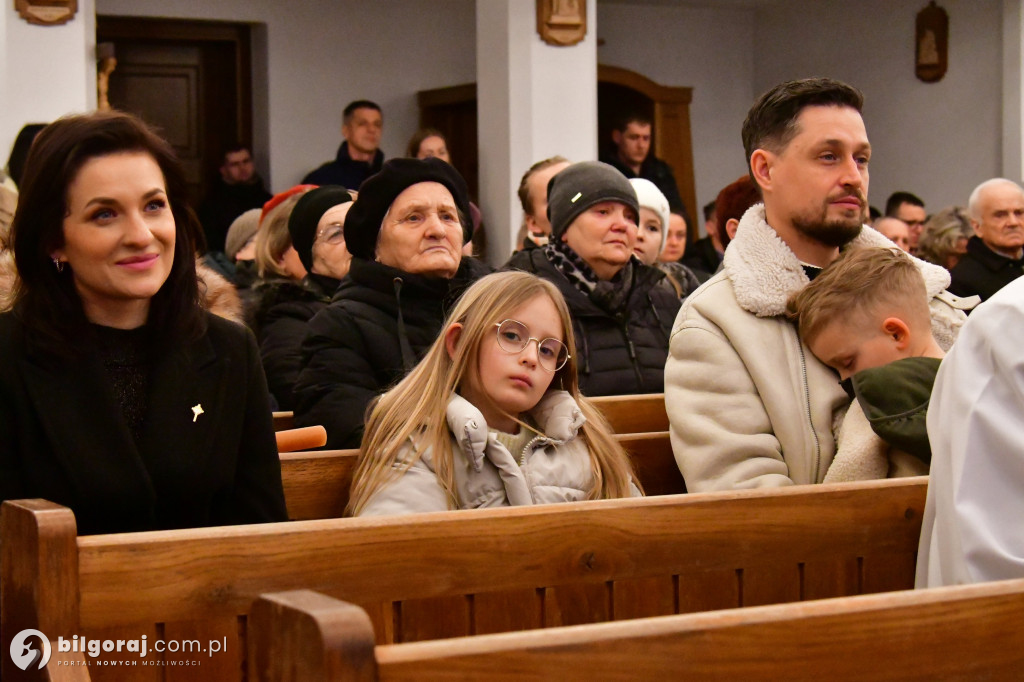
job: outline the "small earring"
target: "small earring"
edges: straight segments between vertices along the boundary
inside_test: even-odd
[[[62,273],[64,269],[64,262],[60,260],[56,257],[53,257],[52,260],[56,269],[58,273]]]

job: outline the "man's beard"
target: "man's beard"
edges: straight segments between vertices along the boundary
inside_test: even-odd
[[[859,212],[857,216],[849,218],[828,220],[827,215],[828,206],[827,203],[821,214],[812,218],[797,216],[792,219],[793,226],[802,234],[831,247],[843,247],[859,235],[863,226],[864,218],[863,212]]]

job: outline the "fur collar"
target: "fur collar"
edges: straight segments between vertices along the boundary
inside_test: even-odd
[[[197,259],[196,269],[200,284],[200,289],[203,306],[211,312],[221,317],[244,325],[244,320],[241,300],[234,285],[214,270]]]
[[[766,221],[763,204],[755,204],[743,216],[739,224],[736,236],[730,243],[724,257],[723,268],[728,278],[732,281],[737,301],[742,308],[760,317],[772,317],[785,314],[787,301],[790,295],[800,290],[810,282],[796,256]],[[943,268],[911,257],[923,275],[929,300],[948,287],[950,280],[949,273]],[[864,226],[860,234],[850,244],[855,246],[897,248],[892,242],[870,227]]]
[[[835,430],[837,434],[837,452],[823,481],[825,483],[880,479],[886,478],[889,468],[888,454],[889,448],[873,431],[864,413],[857,400],[853,400],[840,425]]]

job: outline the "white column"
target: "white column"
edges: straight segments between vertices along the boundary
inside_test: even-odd
[[[71,22],[56,26],[31,25],[19,16],[12,1],[5,1],[0,8],[0,135],[0,164],[5,164],[12,145],[21,127],[27,123],[46,123],[68,113],[79,113],[94,109],[96,105],[95,8],[93,0],[78,0],[78,10]]]
[[[477,41],[477,79],[480,203],[487,229],[489,262],[493,265],[503,264],[510,255],[523,216],[516,194],[520,177],[533,162],[555,155],[562,155],[573,161],[595,159],[597,154],[597,89],[596,0],[586,0],[587,34],[582,42],[570,47],[550,46],[543,42],[536,30],[536,0],[476,0]]]
[[[1002,176],[1020,183],[1024,178],[1024,104],[1024,72],[1021,67],[1024,56],[1024,0],[1003,0],[1003,93],[1002,109],[1003,113],[1002,132]]]

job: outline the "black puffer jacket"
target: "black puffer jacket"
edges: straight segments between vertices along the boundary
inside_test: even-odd
[[[543,248],[516,253],[504,267],[530,272],[554,284],[564,296],[573,319],[579,384],[582,393],[589,396],[650,393],[658,393],[664,391],[664,368],[667,357],[671,327],[680,306],[680,301],[670,289],[658,285],[665,275],[660,270],[633,261],[631,290],[622,307],[614,314],[605,311],[577,288],[547,260]]]
[[[327,449],[359,447],[367,407],[371,400],[392,386],[414,367],[439,334],[446,315],[458,297],[472,282],[492,270],[477,259],[464,258],[453,280],[434,279],[408,273],[354,256],[349,275],[342,283],[329,305],[312,319],[302,350],[302,368],[295,386],[295,426],[323,425],[327,431]]]
[[[261,282],[253,288],[256,299],[253,328],[259,344],[260,354],[270,392],[276,401],[279,410],[294,410],[293,390],[301,365],[301,348],[313,316],[327,306],[338,281],[329,278],[310,275],[300,282],[286,279],[275,279]]]
[[[966,253],[950,271],[951,281],[948,290],[955,295],[963,297],[978,295],[984,301],[1015,279],[1024,275],[1024,259],[1011,259],[1001,255],[992,250],[977,236],[972,236],[967,242]]]

